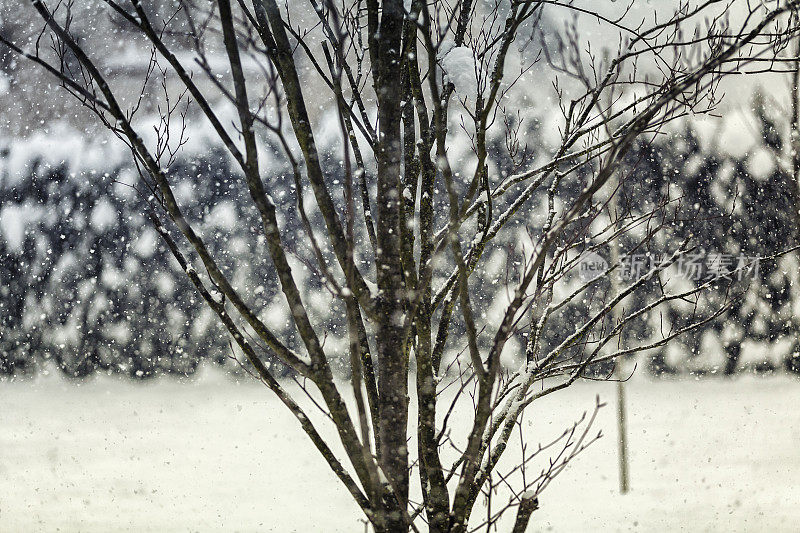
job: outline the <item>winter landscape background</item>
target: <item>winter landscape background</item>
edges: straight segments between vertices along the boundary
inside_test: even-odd
[[[77,105],[41,74],[34,75],[9,53],[0,50],[0,531],[362,531],[359,510],[277,400],[248,374],[252,367],[235,360],[239,352],[149,223],[147,198],[125,147],[80,116]],[[617,484],[613,387],[603,381],[613,366],[601,363],[589,369],[598,382],[585,382],[535,405],[525,418],[534,441],[546,442],[594,406],[596,394],[609,403],[593,426],[605,434],[553,483],[531,523],[532,531],[794,531],[800,515],[800,423],[796,407],[800,401],[800,255],[796,252],[759,264],[745,276],[746,294],[721,316],[664,347],[635,354],[627,361],[632,493],[620,496]],[[653,139],[642,140],[626,157],[620,176],[621,203],[632,216],[645,212],[668,195],[677,199],[668,230],[642,248],[621,250],[653,257],[670,253],[687,237],[703,251],[700,281],[706,279],[708,255],[756,258],[777,255],[798,243],[800,195],[785,161],[790,148],[789,77],[772,74],[723,83],[730,96],[713,116],[680,118]],[[229,156],[216,146],[208,122],[193,116],[181,154],[167,170],[180,202],[237,288],[243,289],[262,320],[294,349],[302,345],[288,314],[263,238],[251,247],[260,222]],[[302,235],[290,167],[266,138],[261,159],[274,178],[270,196],[287,215],[279,221],[289,243],[292,265],[313,319],[324,326],[326,348],[345,354],[348,341],[344,309],[308,265],[314,254]],[[491,325],[499,319],[532,234],[545,224],[545,190],[499,233],[473,281],[475,310]],[[547,152],[555,134],[548,82],[539,80],[516,89],[513,97],[530,103],[528,117],[507,117],[524,141],[531,161]],[[121,37],[105,54],[106,68],[135,80],[148,60],[140,43],[128,35],[121,21],[102,19],[95,40],[110,32]],[[314,109],[326,180],[336,186],[344,177],[336,109]],[[679,301],[662,314],[645,315],[623,334],[645,344],[667,325],[679,328],[693,308]],[[556,347],[592,309],[578,305],[559,310],[543,344]],[[27,32],[30,24],[11,2],[1,1],[0,32],[7,37]],[[498,174],[513,175],[519,163],[504,157],[502,135],[489,140]],[[470,144],[455,127],[452,159],[469,168]],[[263,356],[288,387],[296,387],[293,373],[267,352]],[[527,339],[520,332],[502,354],[510,367]],[[565,203],[581,189],[581,168],[559,193]],[[601,30],[582,20],[584,34],[600,43],[605,37]],[[331,362],[339,380],[348,380],[348,360]],[[456,360],[465,343],[449,344],[445,359]],[[324,224],[309,191],[311,224]],[[220,102],[220,115],[233,122],[236,109]],[[708,294],[709,302],[726,298],[723,285]],[[150,128],[159,127],[156,109],[147,109]],[[437,212],[437,226],[446,225],[447,212]],[[43,97],[52,100],[45,110],[34,104]],[[462,66],[451,56],[452,77]],[[454,315],[456,333],[467,327]],[[436,286],[447,277],[437,272]]]

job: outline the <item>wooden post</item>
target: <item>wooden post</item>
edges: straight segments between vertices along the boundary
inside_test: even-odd
[[[629,474],[626,415],[625,385],[623,381],[624,377],[619,363],[615,361],[614,377],[617,381],[616,388],[618,451],[619,475],[620,492],[625,495],[629,490]],[[611,265],[619,265],[620,257],[618,243],[610,242],[610,253]],[[609,212],[617,218],[617,225],[620,216],[617,209],[617,191],[613,190],[609,203]],[[612,274],[611,279],[613,298],[620,292],[618,275]],[[612,327],[616,326],[620,318],[618,306],[614,306],[611,310]],[[619,348],[623,348],[622,332],[620,332]]]

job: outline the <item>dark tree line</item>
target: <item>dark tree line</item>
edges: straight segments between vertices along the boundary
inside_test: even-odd
[[[642,201],[671,193],[681,203],[677,222],[644,252],[662,255],[683,238],[691,238],[703,262],[716,255],[727,257],[729,264],[722,265],[733,272],[738,258],[760,258],[741,276],[748,290],[741,296],[730,300],[726,313],[702,327],[689,332],[673,346],[680,357],[669,360],[665,349],[656,350],[650,357],[652,373],[714,373],[733,374],[744,371],[798,371],[800,335],[796,313],[797,291],[796,284],[797,262],[793,254],[771,258],[796,245],[797,185],[790,173],[781,168],[777,158],[784,148],[774,123],[757,104],[753,125],[762,141],[744,155],[725,155],[712,144],[704,148],[700,141],[700,134],[688,124],[683,130],[637,146],[629,155],[629,177],[622,184],[623,195],[629,210],[635,213]],[[747,365],[742,363],[743,349],[766,351],[769,345],[781,341],[780,354],[771,358],[749,354]],[[679,324],[685,319],[687,306],[671,305],[662,317],[666,323]],[[722,359],[707,357],[702,341],[708,334],[722,349]],[[712,302],[725,300],[727,287],[722,283],[707,295]],[[660,324],[652,319],[649,324],[633,330],[637,335],[646,335]],[[757,151],[768,159],[751,160]],[[747,339],[761,346],[742,346]]]
[[[23,179],[5,180],[15,185],[0,187],[0,206],[33,206],[47,215],[29,221],[21,247],[0,236],[0,328],[0,372],[8,375],[38,372],[49,358],[66,376],[83,377],[99,371],[122,372],[141,379],[160,373],[192,375],[202,359],[229,366],[231,347],[223,331],[212,320],[202,302],[192,296],[185,276],[148,224],[146,198],[119,180],[124,168],[104,169],[74,175],[67,164],[54,167],[33,159]],[[784,230],[791,226],[795,194],[791,178],[776,165],[767,176],[752,176],[748,170],[748,156],[732,157],[702,146],[689,123],[683,131],[640,142],[626,158],[621,174],[621,212],[632,219],[646,202],[657,202],[671,191],[676,200],[670,226],[660,237],[635,253],[664,254],[688,236],[698,248],[710,253],[768,257],[794,243],[794,236]],[[680,341],[685,358],[669,361],[663,348],[648,354],[652,373],[720,372],[731,375],[746,369],[739,364],[742,340],[750,339],[765,343],[798,336],[792,313],[791,274],[781,261],[762,261],[745,297],[733,301],[726,315],[685,335]],[[187,211],[198,218],[208,218],[214,245],[248,239],[258,222],[242,201],[243,191],[221,152],[174,164],[170,172],[191,199]],[[222,254],[223,262],[265,306],[278,293],[262,250],[244,246]],[[547,196],[542,193],[520,211],[520,218],[498,235],[496,252],[505,258],[520,258],[518,232],[542,230],[533,214],[542,208]],[[497,286],[513,273],[505,266],[475,273],[477,307],[486,311],[498,295]],[[699,367],[692,361],[702,354],[701,339],[711,331],[721,340],[727,359],[720,368]],[[623,333],[628,343],[650,338],[658,326],[653,316],[630,323]],[[781,151],[781,139],[772,133],[774,126],[764,114],[759,114],[765,146]],[[588,312],[584,305],[572,305],[561,311],[556,319],[566,324],[585,318]],[[498,146],[489,146],[502,173],[513,174],[516,163]],[[333,153],[325,156],[329,182],[343,179],[343,168]],[[547,346],[556,346],[564,339],[566,329],[552,328],[543,339]],[[798,371],[797,343],[785,353],[785,370]],[[680,324],[685,311],[673,305],[663,315],[669,323]],[[317,272],[308,276],[306,291],[325,294]],[[276,201],[287,202],[294,185],[288,176]],[[227,208],[221,221],[205,208],[222,203]],[[332,335],[345,326],[331,313],[328,325]],[[91,221],[96,208],[114,220],[103,220],[101,227]],[[303,231],[298,217],[286,217],[289,231]],[[464,332],[464,321],[455,315],[452,323],[456,336]],[[781,370],[766,360],[753,369],[760,371]],[[560,195],[577,194],[579,179],[573,187],[565,186]],[[296,251],[298,259],[309,253],[301,242]],[[735,331],[723,338],[725,325],[733,322]],[[500,200],[495,209],[508,209],[509,202]],[[594,290],[607,292],[610,284],[600,284]],[[610,368],[602,365],[594,370],[601,375]],[[526,135],[535,133],[535,124],[528,127]]]

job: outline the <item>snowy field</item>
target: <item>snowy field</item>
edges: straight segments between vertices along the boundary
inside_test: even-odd
[[[265,388],[252,383],[240,384],[216,376],[191,383],[163,380],[140,385],[105,379],[77,386],[54,380],[0,384],[0,532],[224,531],[357,532],[365,530],[357,509],[289,416]],[[529,531],[632,531],[645,532],[682,531],[757,532],[798,531],[800,509],[800,382],[786,378],[748,379],[729,381],[651,382],[644,380],[629,383],[630,436],[633,492],[621,497],[617,491],[613,403],[602,412],[597,426],[606,434],[545,491]],[[595,393],[613,402],[611,383],[582,384],[540,402],[533,413],[542,441],[561,432],[565,424],[592,407]]]

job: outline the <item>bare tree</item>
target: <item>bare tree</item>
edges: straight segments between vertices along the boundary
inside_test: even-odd
[[[274,0],[175,1],[170,9],[152,9],[140,0],[103,0],[92,14],[75,15],[75,1],[29,2],[42,24],[26,40],[0,39],[9,49],[44,68],[128,147],[140,173],[142,193],[152,195],[152,223],[254,371],[291,412],[377,532],[420,530],[460,532],[495,526],[503,515],[516,508],[513,531],[525,531],[542,489],[595,438],[590,415],[547,446],[527,445],[522,424],[523,411],[538,399],[590,376],[593,366],[661,345],[723,313],[726,305],[703,306],[703,290],[720,280],[714,278],[682,291],[671,286],[668,271],[692,244],[687,242],[614,291],[606,287],[622,267],[617,261],[587,280],[575,276],[584,254],[606,250],[626,235],[642,247],[674,222],[681,200],[667,196],[638,216],[608,207],[617,188],[608,186],[630,147],[678,117],[715,110],[721,77],[776,63],[795,30],[787,16],[796,2],[677,2],[672,13],[648,13],[643,23],[630,3],[612,15],[568,0],[452,1],[311,0],[282,5]],[[248,293],[231,280],[181,209],[168,173],[185,141],[186,121],[202,116],[239,169],[261,221],[259,243],[264,241],[300,344],[295,347],[271,331]],[[121,98],[114,71],[103,67],[103,50],[77,38],[103,11],[150,49],[147,74],[137,98]],[[485,316],[471,283],[497,236],[519,222],[519,213],[533,202],[544,208],[540,225],[526,224],[530,241],[509,256],[506,304],[498,317]],[[291,266],[297,247],[280,222],[294,215],[302,222],[309,266],[346,315],[347,349],[330,349]],[[541,138],[526,138],[519,121],[530,115],[525,86],[539,80],[553,84],[551,109],[560,113],[559,140],[549,147]],[[661,305],[680,299],[696,307],[690,324],[663,328],[658,338],[615,348],[620,332],[635,320],[657,315]],[[319,108],[336,109],[344,181],[331,180],[318,145]],[[264,162],[264,139],[276,143],[294,181],[294,201],[288,206],[270,197],[275,177]],[[313,416],[262,360],[264,349],[292,370],[322,414]],[[579,24],[587,19],[619,37],[599,51],[586,44]],[[148,141],[138,116],[142,101],[156,102],[160,117],[154,141]],[[512,338],[525,340],[515,369],[504,366],[500,358]],[[338,357],[349,362],[349,392],[336,381],[331,362]],[[560,311],[575,303],[586,310],[578,324],[556,320]],[[325,441],[317,427],[332,424],[342,446]],[[531,465],[547,449],[555,454],[540,473]],[[516,440],[522,455],[511,463],[500,461]],[[555,327],[560,341],[550,346],[542,339]],[[467,159],[454,157],[459,141],[469,147]],[[190,43],[192,59],[176,50],[176,43]],[[511,161],[515,172],[499,172],[499,159]],[[486,516],[472,513],[483,493]],[[237,118],[232,126],[223,114],[232,104]],[[635,293],[643,304],[627,307]],[[568,20],[563,30],[551,29],[560,20]]]

